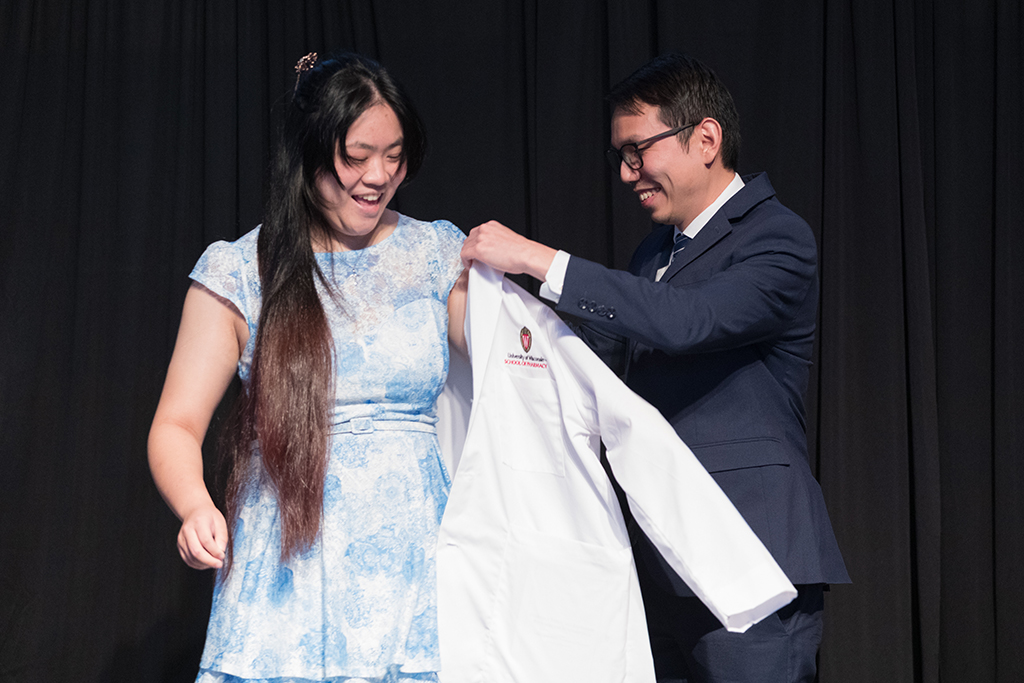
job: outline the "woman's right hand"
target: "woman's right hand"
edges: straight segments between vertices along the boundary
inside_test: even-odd
[[[218,568],[223,565],[228,538],[226,520],[214,504],[204,483],[201,447],[211,418],[235,373],[241,352],[249,336],[244,317],[231,303],[194,282],[186,296],[178,337],[149,437],[148,450],[151,471],[158,490],[182,524],[177,541],[178,550],[185,563],[196,569]]]
[[[201,507],[187,515],[184,519],[177,538],[178,550],[184,562],[190,567],[197,569],[219,568],[223,566],[228,536],[226,521],[222,513],[213,505]]]

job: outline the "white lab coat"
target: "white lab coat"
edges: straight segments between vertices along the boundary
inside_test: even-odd
[[[473,264],[470,279],[466,328],[472,367],[472,411],[467,410],[467,389],[445,395],[439,427],[443,445],[461,441],[460,426],[469,420],[460,457],[452,458],[453,485],[440,531],[438,557],[440,645],[443,683],[654,682],[654,675],[641,597],[625,524],[613,488],[599,461],[599,440],[605,441],[608,459],[640,526],[675,570],[729,630],[742,631],[790,601],[797,592],[731,503],[658,411],[633,393],[543,304],[487,266]],[[452,383],[468,379],[453,361]]]

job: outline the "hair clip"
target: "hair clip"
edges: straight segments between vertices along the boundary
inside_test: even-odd
[[[316,63],[318,56],[316,52],[312,52],[299,59],[295,67],[297,73],[295,86],[293,90],[293,97],[296,92],[303,73],[313,68]]]

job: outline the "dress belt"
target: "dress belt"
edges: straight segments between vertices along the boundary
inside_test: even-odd
[[[377,431],[413,431],[431,433],[436,433],[436,425],[412,420],[375,420],[370,417],[357,417],[332,426],[330,434],[365,434]]]

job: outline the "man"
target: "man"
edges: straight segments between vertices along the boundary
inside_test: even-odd
[[[822,625],[823,591],[827,584],[849,582],[818,487],[808,467],[803,399],[811,359],[818,293],[815,238],[806,223],[779,203],[765,173],[742,178],[735,172],[739,149],[738,115],[729,91],[704,64],[682,55],[667,55],[649,62],[612,90],[611,160],[658,226],[636,251],[629,272],[612,270],[533,242],[493,221],[473,229],[463,246],[463,260],[478,259],[508,273],[525,272],[543,281],[540,294],[582,321],[581,335],[625,380],[634,391],[658,408],[722,488],[800,592],[795,601],[742,634],[727,634],[639,532],[633,544],[659,681],[813,681]]]

